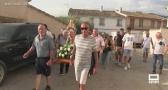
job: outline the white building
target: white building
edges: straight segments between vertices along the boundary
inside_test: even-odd
[[[99,31],[109,33],[107,34],[111,34],[112,31],[116,31],[120,29],[121,28],[125,28],[126,26],[126,21],[124,17],[125,16],[123,16],[119,14],[114,11],[93,10],[76,9],[72,9],[72,7],[69,11],[69,16],[73,17],[82,21],[86,21],[92,23],[94,26],[95,29],[96,27]]]
[[[132,33],[134,34],[137,39],[137,43],[140,43],[143,36],[143,32],[145,31],[149,31],[151,29],[158,29],[166,27],[167,23],[167,19],[159,15],[152,13],[135,12],[123,11],[121,9],[117,11],[112,11],[98,10],[94,10],[78,9],[74,9],[70,8],[69,12],[69,16],[80,20],[83,21],[87,21],[93,24],[95,29],[96,27],[99,31],[108,33],[109,34],[113,36],[115,35],[116,31],[120,29],[121,28],[125,29],[128,27],[130,27],[132,29]]]

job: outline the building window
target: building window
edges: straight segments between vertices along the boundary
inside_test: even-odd
[[[99,25],[101,26],[105,26],[105,18],[99,18]]]
[[[164,21],[163,23],[163,27],[166,28],[167,26],[167,21]]]
[[[161,22],[159,20],[157,23],[157,28],[159,29],[161,26]]]
[[[135,23],[135,19],[134,18],[130,18],[130,22],[129,27],[133,29],[134,29]]]
[[[153,19],[151,22],[151,28],[154,28],[155,24],[155,21]]]
[[[143,19],[139,19],[139,27],[143,27]]]
[[[117,25],[115,26],[122,27],[122,19],[117,19]]]

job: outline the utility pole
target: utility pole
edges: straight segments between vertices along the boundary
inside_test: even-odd
[[[167,28],[168,26],[168,16],[166,17],[167,19]],[[168,7],[167,5],[165,9],[168,11]]]

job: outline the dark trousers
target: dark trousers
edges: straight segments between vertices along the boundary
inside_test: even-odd
[[[108,55],[109,51],[106,51],[102,53],[101,62],[102,65],[105,65]]]
[[[93,73],[94,67],[95,69],[96,60],[94,56],[94,53],[92,53],[91,64],[90,71],[89,69],[89,74],[92,75]],[[99,51],[98,53],[98,60],[99,58]]]
[[[60,64],[60,74],[63,74],[64,72],[64,66],[65,68],[65,73],[68,73],[69,69],[69,64],[61,63]]]
[[[164,69],[163,68],[164,60],[164,58],[162,54],[153,54],[153,72],[156,72],[156,68],[157,60],[159,60],[160,66],[160,70]]]
[[[93,72],[95,65],[96,61],[94,57],[94,54],[92,53],[91,66],[89,72],[90,75],[94,74],[93,73]]]

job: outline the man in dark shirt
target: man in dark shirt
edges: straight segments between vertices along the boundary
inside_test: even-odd
[[[117,34],[114,39],[115,47],[115,52],[116,64],[121,65],[122,53],[123,53],[122,44],[122,39],[124,35],[123,34],[123,29],[119,29],[121,30],[117,32]]]

